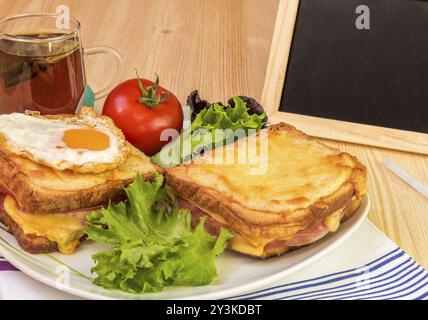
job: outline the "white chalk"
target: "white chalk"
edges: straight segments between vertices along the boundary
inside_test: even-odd
[[[428,187],[423,184],[412,176],[407,172],[391,161],[387,160],[386,160],[382,162],[386,167],[387,168],[405,182],[414,189],[420,193],[428,199]]]

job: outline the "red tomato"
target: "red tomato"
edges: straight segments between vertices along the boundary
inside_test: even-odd
[[[115,123],[123,132],[128,141],[148,156],[151,156],[159,152],[168,141],[160,141],[161,133],[166,129],[174,129],[180,132],[183,124],[183,111],[180,103],[174,94],[158,86],[158,78],[155,83],[145,79],[140,79],[136,78],[125,81],[114,88],[108,96],[104,104],[103,114],[112,118]],[[140,87],[140,83],[143,86],[144,90]]]

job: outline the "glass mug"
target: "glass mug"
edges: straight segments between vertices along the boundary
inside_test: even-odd
[[[21,14],[8,17],[0,21],[0,114],[31,110],[38,111],[42,114],[53,114],[74,113],[81,102],[86,85],[85,69],[83,56],[104,53],[112,55],[116,62],[116,75],[114,80],[104,88],[95,93],[95,99],[104,98],[112,88],[114,84],[120,81],[123,71],[123,62],[119,53],[112,48],[101,46],[83,49],[80,36],[80,22],[72,18],[67,19],[67,23],[58,23],[65,19],[62,15],[50,13],[33,13],[31,14]]]

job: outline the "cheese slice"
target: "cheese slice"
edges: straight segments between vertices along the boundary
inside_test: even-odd
[[[341,220],[343,209],[342,209],[335,211],[335,212],[328,216],[323,220],[325,227],[327,227],[330,232],[335,232],[339,228]]]
[[[229,248],[235,251],[254,256],[262,256],[264,252],[264,248],[266,244],[276,239],[271,239],[253,236],[248,235],[244,234],[236,234],[229,242]],[[205,209],[204,211],[226,229],[230,229],[229,225],[225,219],[219,214],[211,212],[207,212]]]
[[[241,234],[241,235],[245,240],[251,244],[256,247],[260,245],[264,245],[263,246],[270,242],[274,241],[276,239],[258,237],[254,236],[250,236],[245,234]]]
[[[30,234],[47,238],[49,240],[58,244],[58,249],[61,253],[70,254],[74,252],[79,243],[80,238],[84,235],[84,222],[88,212],[78,212],[54,214],[29,214],[20,210],[14,198],[10,196],[6,196],[4,200],[4,209],[11,219],[15,221],[25,234]]]
[[[258,257],[263,256],[264,252],[265,245],[268,243],[272,241],[272,239],[266,239],[260,240],[260,242],[256,245],[255,245],[249,241],[248,241],[246,235],[245,237],[241,235],[236,235],[235,237],[230,240],[229,241],[229,246],[232,250],[245,254]]]

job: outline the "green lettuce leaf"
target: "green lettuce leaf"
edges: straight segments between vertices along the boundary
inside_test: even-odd
[[[138,175],[134,183],[125,188],[129,201],[116,204],[110,204],[108,208],[98,210],[90,214],[87,219],[88,223],[86,230],[88,238],[111,246],[111,250],[94,254],[93,258],[96,264],[91,271],[97,274],[94,283],[108,289],[118,289],[137,294],[162,291],[165,286],[175,285],[186,286],[195,286],[209,284],[218,275],[214,259],[225,250],[228,240],[233,236],[222,228],[218,237],[214,237],[207,233],[204,228],[205,219],[202,219],[195,229],[191,229],[191,216],[188,210],[180,209],[176,203],[167,196],[163,182],[163,175],[155,174],[153,182],[145,182]]]
[[[266,123],[266,114],[264,113],[260,115],[254,114],[250,115],[246,106],[246,103],[239,97],[233,97],[234,107],[224,107],[216,103],[198,113],[195,119],[192,123],[192,132],[198,129],[207,129],[211,131],[217,129],[233,129],[231,130],[243,129],[246,131],[250,129],[260,130]]]
[[[219,104],[215,103],[200,111],[196,116],[191,125],[184,129],[179,138],[170,143],[151,159],[164,168],[172,167],[184,162],[197,155],[203,151],[207,151],[220,145],[224,145],[235,141],[237,130],[241,130],[241,135],[237,136],[240,138],[248,135],[250,129],[258,131],[266,125],[267,121],[267,117],[265,113],[261,114],[250,114],[245,101],[238,97],[233,97],[234,107],[229,106],[225,107]],[[222,135],[214,130],[219,129],[225,130]],[[190,145],[190,148],[182,148],[186,143]],[[166,154],[170,155],[167,158],[162,156]],[[184,110],[191,110],[189,108]]]

